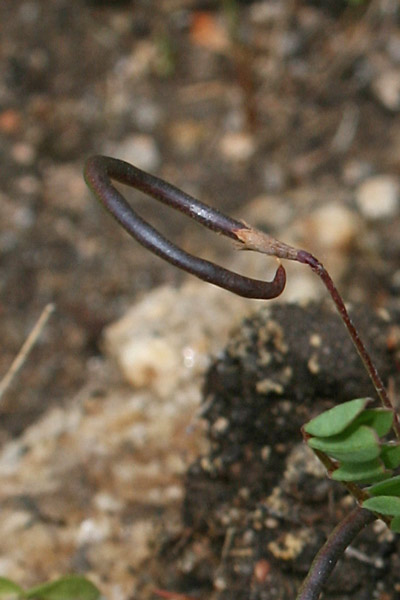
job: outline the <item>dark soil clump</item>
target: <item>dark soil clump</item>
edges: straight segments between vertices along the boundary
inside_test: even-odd
[[[163,573],[161,587],[198,597],[225,600],[284,600],[293,598],[316,553],[336,523],[350,511],[352,502],[339,483],[330,482],[312,454],[302,442],[300,428],[311,417],[338,402],[374,394],[361,363],[337,316],[329,306],[314,303],[303,307],[296,305],[276,305],[264,309],[245,321],[209,371],[205,387],[203,415],[207,422],[211,450],[192,465],[187,475],[182,532],[174,539],[165,541],[157,561],[157,571]],[[325,598],[359,600],[375,597],[394,599],[400,591],[398,539],[378,521],[359,536],[330,580]],[[398,375],[396,364],[399,349],[389,342],[399,315],[377,314],[356,306],[350,313],[362,332],[385,380]]]

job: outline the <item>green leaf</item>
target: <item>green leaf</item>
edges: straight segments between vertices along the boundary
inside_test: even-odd
[[[377,496],[381,495],[388,496],[400,496],[400,475],[397,475],[386,481],[379,483],[368,488],[367,490],[371,496]]]
[[[388,434],[393,424],[393,413],[390,409],[384,408],[375,408],[371,409],[367,409],[361,412],[351,425],[355,427],[363,424],[373,428],[379,437],[382,437]]]
[[[391,521],[390,525],[390,529],[395,532],[398,533],[400,533],[400,517],[394,517]]]
[[[392,471],[387,471],[383,463],[379,458],[374,460],[360,463],[341,463],[340,467],[333,472],[331,476],[333,480],[340,481],[349,481],[356,482],[360,484],[370,483],[391,477]]]
[[[354,430],[346,431],[341,434],[327,438],[310,438],[307,443],[313,449],[319,450],[336,459],[348,463],[356,463],[369,461],[378,457],[381,451],[380,447],[379,440],[374,430],[369,427],[363,425]]]
[[[396,517],[400,517],[400,498],[391,496],[377,496],[366,499],[362,504],[362,507],[372,511],[383,515],[387,515]]]
[[[370,398],[361,398],[346,402],[336,406],[329,410],[319,415],[307,423],[304,427],[305,432],[312,436],[323,437],[328,437],[339,434],[345,430],[363,410],[370,401]]]
[[[390,443],[382,445],[381,450],[381,457],[386,467],[393,469],[397,468],[400,464],[400,445],[397,441],[396,443]]]
[[[24,597],[24,590],[19,586],[12,581],[4,577],[0,577],[0,598],[20,598]]]
[[[46,583],[32,588],[26,592],[26,597],[30,599],[49,600],[97,600],[100,596],[100,592],[92,583],[82,576],[66,576],[55,581]]]

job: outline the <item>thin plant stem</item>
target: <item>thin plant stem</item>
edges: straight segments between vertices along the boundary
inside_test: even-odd
[[[28,356],[38,339],[55,307],[53,303],[48,303],[45,307],[35,325],[23,344],[20,350],[10,366],[8,370],[0,382],[0,400],[2,399],[4,394],[11,384],[13,380],[26,361]]]
[[[355,347],[371,379],[380,400],[383,406],[391,410],[394,418],[393,425],[396,435],[400,440],[400,425],[398,417],[377,369],[370,355],[349,315],[342,298],[325,267],[316,258],[306,251],[301,250],[298,254],[297,260],[310,266],[313,271],[319,276],[327,289],[337,308],[339,314],[343,322],[347,329]]]
[[[325,543],[317,554],[312,563],[308,573],[299,590],[297,595],[296,600],[318,600],[321,592],[328,578],[332,572],[338,560],[342,557],[345,550],[364,527],[373,522],[377,518],[373,513],[357,506],[353,511],[346,516],[335,528],[331,533]]]
[[[244,249],[257,251],[262,253],[292,260],[308,265],[320,278],[334,302],[340,317],[345,326],[370,378],[383,406],[390,409],[393,414],[393,426],[396,436],[400,440],[400,425],[398,417],[372,358],[368,351],[350,317],[340,294],[323,264],[309,252],[283,244],[264,233],[247,225],[235,233],[244,245]]]

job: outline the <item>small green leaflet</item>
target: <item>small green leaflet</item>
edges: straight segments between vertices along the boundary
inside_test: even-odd
[[[46,583],[27,590],[24,597],[28,599],[49,600],[97,600],[100,596],[100,592],[92,583],[82,576],[66,576],[55,581]]]
[[[24,596],[24,590],[19,586],[12,581],[3,577],[0,577],[0,598],[3,599],[19,598]]]
[[[368,493],[372,496],[400,496],[400,474],[391,478],[390,480],[375,484],[367,489]]]
[[[370,398],[361,398],[346,402],[336,406],[329,410],[319,415],[307,423],[304,427],[304,431],[310,435],[320,437],[328,437],[339,434],[345,430],[356,418],[364,409],[371,400]]]
[[[354,428],[363,424],[372,427],[380,438],[388,434],[393,424],[393,413],[390,409],[384,408],[374,408],[372,409],[366,409],[358,415],[352,424]]]
[[[374,430],[369,427],[362,425],[354,431],[347,432],[327,438],[310,438],[307,443],[313,449],[319,450],[340,461],[356,463],[370,461],[378,457],[381,452],[379,440]]]
[[[395,532],[398,533],[400,533],[400,517],[394,517],[391,521],[390,525],[390,529]]]
[[[362,484],[367,483],[371,483],[389,478],[393,471],[387,471],[382,461],[378,458],[370,461],[359,463],[341,463],[339,468],[334,471],[331,476],[332,479],[338,481],[350,481]]]
[[[400,445],[397,441],[397,443],[390,443],[382,445],[381,452],[381,457],[387,468],[391,468],[393,469],[397,468],[400,464]]]
[[[372,511],[383,515],[387,515],[395,517],[400,517],[400,497],[388,496],[376,496],[369,498],[362,503],[362,507]]]

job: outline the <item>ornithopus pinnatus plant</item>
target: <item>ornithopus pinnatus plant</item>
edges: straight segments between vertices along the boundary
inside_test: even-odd
[[[386,389],[372,359],[348,313],[344,302],[328,272],[320,261],[307,251],[290,246],[243,222],[229,217],[188,195],[174,186],[123,161],[105,156],[94,156],[87,160],[84,172],[86,182],[96,197],[128,233],[148,249],[172,264],[208,282],[248,298],[268,299],[278,297],[285,287],[286,275],[280,259],[292,260],[309,266],[320,278],[330,295],[371,380],[382,407],[371,406],[371,398],[360,398],[343,403],[318,416],[303,426],[302,433],[305,441],[326,468],[330,477],[343,483],[356,501],[356,507],[337,525],[315,558],[297,596],[297,600],[317,600],[327,579],[346,548],[363,528],[377,518],[383,519],[393,531],[400,532],[400,476],[394,473],[400,465],[400,423]],[[135,188],[172,208],[181,212],[208,228],[234,240],[240,248],[259,252],[279,258],[279,264],[274,278],[271,282],[252,279],[228,270],[218,265],[185,252],[167,239],[135,213],[123,196],[112,184],[112,180]]]

